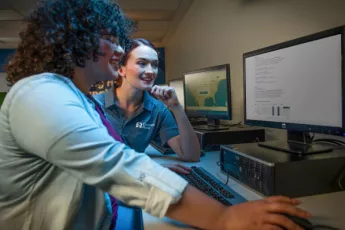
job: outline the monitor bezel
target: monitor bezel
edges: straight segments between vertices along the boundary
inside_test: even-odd
[[[316,133],[320,133],[336,135],[344,135],[345,117],[345,108],[344,103],[345,93],[345,89],[344,82],[345,84],[344,57],[344,40],[344,31],[345,27],[344,26],[331,29],[306,36],[285,42],[256,50],[249,52],[243,54],[243,75],[244,109],[244,123],[248,125],[259,126],[271,128],[284,129],[290,131],[307,132]],[[340,34],[342,41],[341,45],[342,65],[342,74],[341,78],[342,92],[342,127],[333,127],[329,126],[313,125],[294,123],[289,123],[257,120],[247,119],[246,100],[246,64],[245,60],[250,57],[290,47],[332,36],[336,35]]]
[[[191,71],[185,72],[183,73],[184,89],[185,110],[186,113],[188,117],[193,118],[202,118],[215,119],[230,120],[232,119],[231,92],[230,70],[230,64],[223,64],[221,65],[213,66],[199,69]],[[226,72],[227,92],[227,101],[228,99],[227,107],[227,111],[225,115],[221,115],[205,114],[204,112],[196,111],[191,111],[187,109],[186,100],[186,83],[185,85],[186,79],[186,75],[191,74],[200,73],[218,70],[223,70],[223,68]]]

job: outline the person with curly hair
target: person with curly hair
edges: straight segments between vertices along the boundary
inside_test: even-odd
[[[162,145],[167,143],[182,160],[193,162],[200,160],[200,146],[196,135],[185,113],[183,108],[179,102],[175,90],[171,87],[154,85],[158,72],[158,55],[153,44],[148,40],[141,38],[136,38],[131,43],[123,57],[121,62],[121,66],[118,71],[120,76],[115,83],[115,87],[103,93],[94,96],[97,101],[101,104],[106,112],[107,117],[112,126],[115,130],[119,130],[120,135],[125,144],[139,152],[144,152],[152,140],[159,141]],[[172,170],[181,173],[188,173],[188,168],[176,164],[172,165],[166,165]]]
[[[128,35],[133,25],[124,15],[117,4],[110,0],[43,0],[28,19],[26,29],[20,34],[21,40],[16,53],[8,65],[8,79],[12,86],[3,103],[0,113],[0,229],[20,230],[99,229],[112,229],[113,218],[112,201],[110,194],[128,205],[143,208],[146,212],[159,217],[167,216],[190,225],[205,229],[223,230],[238,229],[281,229],[278,226],[288,229],[300,229],[280,212],[301,217],[307,217],[308,213],[296,207],[298,201],[284,197],[274,197],[227,207],[197,190],[176,174],[151,160],[146,154],[138,153],[121,143],[115,131],[109,127],[96,103],[88,94],[90,86],[98,82],[118,78],[118,64],[129,40]]]

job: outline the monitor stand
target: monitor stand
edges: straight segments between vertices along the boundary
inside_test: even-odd
[[[229,128],[229,126],[224,125],[220,125],[220,120],[218,119],[207,119],[207,125],[197,125],[192,127],[196,130],[198,130],[213,131],[224,130],[228,130]]]
[[[293,154],[300,155],[307,155],[319,153],[331,152],[332,148],[321,144],[311,143],[311,140],[309,136],[309,133],[301,132],[296,132],[288,131],[288,140],[286,141],[269,141],[265,143],[258,143],[259,146],[279,151],[281,151]]]

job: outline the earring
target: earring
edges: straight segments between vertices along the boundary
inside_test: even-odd
[[[85,67],[85,59],[83,57],[79,57],[77,60],[77,65],[81,67]]]

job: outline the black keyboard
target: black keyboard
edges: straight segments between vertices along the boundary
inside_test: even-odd
[[[190,183],[190,184],[211,197],[212,197],[225,205],[230,206],[234,204],[242,203],[246,201],[244,198],[213,176],[206,170],[204,168],[200,167],[193,166],[191,172],[188,174],[178,174]]]
[[[152,142],[150,143],[152,146],[153,147],[160,152],[165,155],[171,154],[175,154],[175,153],[170,147],[168,144],[166,144],[162,146],[158,143],[154,141],[150,141]]]

